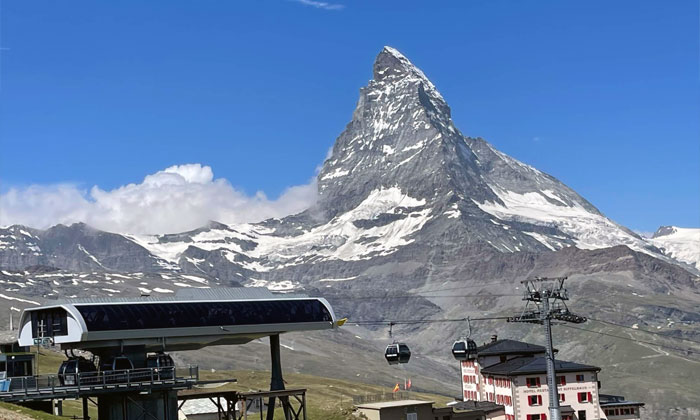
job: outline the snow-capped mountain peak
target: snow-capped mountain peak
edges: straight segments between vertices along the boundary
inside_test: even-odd
[[[437,247],[457,249],[471,244],[507,253],[555,251],[572,246],[586,250],[625,245],[637,251],[668,259],[657,247],[664,236],[650,242],[608,219],[593,205],[557,179],[499,151],[483,139],[464,136],[453,124],[450,108],[426,75],[395,48],[384,47],[373,64],[373,79],[362,89],[350,122],[336,140],[330,157],[326,160],[318,176],[319,199],[316,206],[300,214],[253,224],[230,226],[214,223],[187,233],[150,236],[127,236],[94,232],[85,226],[57,227],[25,237],[14,231],[0,231],[0,259],[14,266],[48,263],[71,269],[182,270],[218,278],[255,278],[258,274],[318,264],[353,264],[394,255],[405,249],[417,254],[429,253]],[[109,250],[120,249],[131,257],[113,257]],[[53,256],[66,249],[65,244],[70,243],[69,255]],[[338,272],[337,278],[350,278],[354,273]],[[673,251],[673,257],[689,259],[679,251]]]

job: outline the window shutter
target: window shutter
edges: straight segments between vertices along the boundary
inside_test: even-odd
[[[588,394],[588,402],[592,402],[592,394],[590,391]]]
[[[561,394],[562,398],[562,401],[565,401],[565,394]]]
[[[540,378],[538,377],[537,376],[536,381],[537,387],[540,387],[541,383],[540,385]]]
[[[527,420],[532,420],[532,415],[528,414],[527,416]]]
[[[567,377],[563,376],[561,378],[561,384],[562,386],[566,385],[566,378]]]
[[[538,405],[542,405],[542,396],[537,396]]]
[[[530,406],[534,405],[532,403],[532,401],[531,397],[528,397],[528,405]]]
[[[542,415],[541,413],[541,420],[547,420],[547,415],[543,413]]]

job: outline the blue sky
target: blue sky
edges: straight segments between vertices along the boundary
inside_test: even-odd
[[[198,163],[212,167],[215,178],[226,178],[236,190],[250,197],[260,190],[275,199],[291,186],[308,184],[353,111],[360,89],[371,76],[371,64],[383,45],[394,46],[425,71],[450,104],[456,125],[467,135],[484,137],[499,149],[564,181],[613,219],[635,230],[652,231],[662,224],[700,227],[700,120],[699,13],[697,1],[475,1],[434,2],[402,1],[260,1],[140,1],[106,2],[6,1],[2,3],[0,98],[0,190],[70,183],[86,190],[96,185],[105,192],[135,182],[175,164]]]

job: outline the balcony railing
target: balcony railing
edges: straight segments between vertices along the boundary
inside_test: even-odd
[[[132,369],[97,372],[89,372],[58,374],[18,377],[12,377],[0,381],[0,399],[5,395],[22,393],[26,395],[40,393],[53,393],[65,391],[87,391],[94,389],[143,387],[156,386],[181,382],[196,382],[199,378],[198,366],[192,365],[183,368],[169,367]]]

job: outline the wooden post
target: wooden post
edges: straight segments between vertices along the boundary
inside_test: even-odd
[[[84,420],[90,420],[90,418],[88,408],[88,401],[87,397],[83,397],[82,403],[83,417]]]
[[[302,399],[303,411],[302,409],[303,415],[303,420],[307,420],[307,416],[306,401],[306,392],[305,390],[302,394]]]

